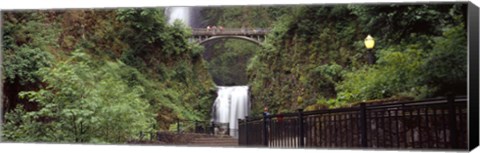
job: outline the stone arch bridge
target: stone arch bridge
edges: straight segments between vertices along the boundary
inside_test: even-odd
[[[203,44],[210,41],[218,39],[227,38],[240,39],[249,41],[254,43],[260,46],[265,40],[266,36],[270,30],[268,29],[254,28],[256,29],[236,28],[226,28],[222,30],[218,29],[214,30],[212,29],[208,30],[204,28],[193,28],[192,31],[192,36],[189,41],[199,42],[197,43]]]

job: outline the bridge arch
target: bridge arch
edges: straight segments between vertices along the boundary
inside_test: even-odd
[[[192,31],[192,36],[190,39],[190,41],[196,42],[202,45],[209,41],[226,38],[229,38],[245,40],[253,43],[261,47],[264,40],[265,41],[266,36],[269,32],[271,30],[267,29],[255,28],[248,30],[250,29],[238,28],[226,28],[221,30],[217,29],[216,30],[199,28],[193,28]]]
[[[251,47],[255,46],[260,48],[264,48],[264,42],[269,31],[269,29],[261,29],[259,28],[251,29],[236,28],[216,29],[192,28],[192,34],[188,41],[204,46],[209,46],[209,42],[216,43],[215,39],[216,40],[225,39],[232,39],[246,41],[245,46],[241,47]],[[208,62],[217,63],[213,65],[216,65],[208,69],[209,73],[212,74],[213,81],[218,85],[224,85],[228,86],[233,85],[238,85],[248,83],[248,81],[243,78],[249,78],[246,75],[246,71],[244,72],[240,70],[246,69],[246,65],[247,61],[243,58],[235,58],[230,60],[230,62],[219,62],[218,60],[214,60],[210,57],[216,56],[220,56],[224,53],[219,53],[213,54],[205,51],[203,56]],[[224,67],[226,66],[232,68],[228,70],[220,70],[214,68],[216,67]],[[249,50],[251,51],[246,52],[245,56],[249,56],[250,59],[253,54],[254,50]],[[232,61],[237,61],[236,64],[232,64],[231,60]]]
[[[221,36],[213,36],[206,39],[202,40],[199,41],[199,44],[202,45],[208,42],[215,40],[229,38],[235,39],[244,40],[251,42],[259,46],[262,46],[262,42],[260,40],[251,38],[246,36],[223,36],[219,35]]]

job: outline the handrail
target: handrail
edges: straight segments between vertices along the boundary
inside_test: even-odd
[[[367,108],[387,107],[392,107],[398,105],[412,106],[421,105],[427,105],[436,104],[447,103],[447,101],[446,97],[443,97],[439,98],[434,98],[421,100],[411,101],[406,101],[394,102],[383,104],[375,104],[367,105]],[[457,96],[459,97],[455,97],[455,102],[459,103],[460,102],[464,102],[468,99],[464,96]]]
[[[411,101],[393,101],[386,103],[360,103],[360,106],[331,109],[324,109],[304,112],[301,108],[295,112],[258,116],[253,117],[249,116],[244,120],[239,120],[239,145],[250,146],[255,145],[269,147],[326,147],[330,146],[339,147],[371,147],[378,148],[380,147],[419,148],[450,148],[457,149],[466,147],[464,142],[467,137],[467,130],[466,126],[460,126],[467,124],[467,107],[468,97],[464,96],[447,97],[435,98]],[[417,128],[419,133],[433,133],[440,130],[450,132],[450,136],[442,138],[441,134],[437,137],[437,133],[415,136],[414,132],[407,133],[408,130],[412,131]],[[430,141],[426,142],[425,140],[442,140],[440,141]],[[336,138],[325,138],[323,137],[338,137]],[[442,145],[432,145],[433,144],[444,144]],[[411,138],[410,140],[404,137]],[[399,145],[402,143],[406,145]],[[378,141],[382,140],[386,142]]]
[[[388,108],[397,106],[410,106],[427,105],[440,104],[444,104],[448,103],[446,97],[440,97],[438,98],[432,98],[420,100],[408,101],[404,101],[394,102],[383,104],[368,104],[367,102],[366,109],[371,109]],[[333,109],[323,109],[303,112],[304,116],[315,115],[330,113],[334,113],[345,112],[356,111],[360,110],[360,107],[356,106],[356,107],[339,108]],[[270,119],[278,117],[294,117],[298,115],[298,113],[294,112],[288,112],[290,113],[273,114],[267,115],[266,118]],[[455,103],[460,103],[465,102],[468,100],[467,96],[456,96],[455,99]],[[261,116],[256,116],[249,116],[247,122],[261,120],[265,117]]]

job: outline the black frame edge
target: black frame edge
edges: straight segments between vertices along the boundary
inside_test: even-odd
[[[479,143],[479,9],[476,5],[469,1],[468,6],[468,20],[467,18],[468,37],[469,71],[469,94],[468,99],[469,103],[468,107],[469,115],[468,114],[469,120],[468,131],[469,135],[468,142],[469,149],[470,151],[478,147]]]
[[[3,44],[2,40],[3,36],[3,11],[4,10],[0,9],[0,76],[3,76]],[[0,144],[2,141],[2,135],[3,119],[3,99],[3,79],[0,79],[0,89],[2,90],[0,93]]]

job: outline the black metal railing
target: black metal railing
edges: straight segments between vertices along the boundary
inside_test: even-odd
[[[146,140],[147,141],[157,141],[155,140],[161,141],[162,137],[161,135],[165,133],[186,134],[199,134],[214,135],[214,124],[208,121],[185,120],[181,120],[177,119],[174,124],[175,125],[175,129],[165,130],[157,130],[154,132],[149,132],[143,131],[139,132],[139,135],[138,140],[142,141]]]
[[[179,133],[193,133],[208,134],[212,134],[214,133],[213,126],[214,126],[213,123],[206,121],[185,120],[184,120],[177,120],[176,123],[176,132]]]
[[[381,104],[376,104],[362,103],[358,106],[349,108],[329,109],[304,112],[301,109],[294,113],[277,114],[254,118],[248,117],[244,120],[239,120],[239,144],[242,146],[262,146],[286,148],[294,147],[324,147],[347,148],[409,148],[452,149],[467,149],[467,97],[457,97],[439,98],[416,101],[397,102]]]

